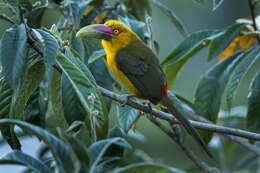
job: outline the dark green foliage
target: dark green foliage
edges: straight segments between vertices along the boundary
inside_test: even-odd
[[[256,33],[243,33],[245,24],[236,24],[217,30],[206,30],[189,33],[190,28],[186,28],[178,16],[161,0],[94,0],[90,1],[84,0],[0,0],[0,15],[1,27],[6,28],[0,38],[0,128],[2,137],[0,143],[7,142],[13,150],[0,158],[0,165],[13,164],[23,166],[27,168],[26,172],[97,173],[107,172],[112,173],[184,173],[184,171],[164,165],[164,163],[171,164],[171,159],[162,159],[158,157],[157,149],[164,147],[164,143],[158,140],[158,148],[145,147],[152,151],[152,158],[138,148],[135,144],[146,142],[143,136],[140,141],[139,132],[132,132],[131,127],[143,117],[141,112],[129,106],[120,106],[114,101],[102,95],[98,88],[99,86],[120,94],[124,93],[124,89],[106,66],[106,56],[99,40],[87,38],[83,39],[74,37],[80,27],[95,23],[102,23],[110,19],[116,19],[122,22],[134,31],[146,43],[150,38],[145,21],[146,15],[153,16],[152,9],[161,10],[166,20],[170,21],[169,25],[174,26],[184,38],[166,57],[162,57],[161,64],[166,74],[168,89],[172,88],[179,75],[192,56],[208,46],[208,57],[204,54],[204,61],[211,60],[212,66],[201,78],[196,89],[194,104],[190,101],[182,99],[194,112],[216,124],[233,127],[260,133],[260,76],[259,69],[253,79],[247,78],[251,83],[249,90],[248,103],[241,109],[232,106],[236,96],[240,96],[239,87],[248,74],[256,73],[253,67],[259,62],[260,49],[258,45],[250,45],[243,53],[239,50],[217,64],[215,60],[226,49],[235,38],[242,35]],[[221,166],[225,172],[239,171],[252,172],[257,168],[257,156],[231,141],[220,137],[215,140],[222,144],[215,146],[217,167]],[[39,148],[37,157],[33,157],[21,151],[22,147],[20,141],[22,137],[30,137],[34,135],[44,144]],[[170,96],[176,109],[188,118],[186,108],[172,93]],[[216,10],[223,4],[225,0],[212,0],[212,11]],[[201,131],[202,136],[208,143],[214,134],[207,131]],[[204,0],[192,0],[203,8],[207,8],[208,2]],[[93,141],[92,130],[96,131],[97,141]],[[200,172],[191,168],[186,172]],[[15,126],[19,127],[22,131],[17,133]],[[94,117],[95,130],[92,123],[91,117]],[[155,47],[161,46],[155,40]],[[222,108],[227,107],[229,111],[225,112]],[[221,99],[226,93],[226,100]],[[176,154],[170,157],[180,157]],[[177,163],[172,165],[179,167]]]
[[[260,74],[258,71],[258,73],[253,80],[251,85],[250,88],[250,92],[248,98],[248,107],[247,122],[247,126],[249,130],[254,131],[258,133],[259,133],[260,129],[260,122],[259,118],[260,116],[260,106],[259,108],[260,100]]]

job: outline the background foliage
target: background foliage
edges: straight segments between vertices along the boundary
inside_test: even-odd
[[[115,102],[101,95],[97,85],[119,93],[125,93],[122,87],[106,67],[104,62],[105,56],[99,40],[91,39],[80,39],[75,37],[76,32],[82,27],[94,23],[101,23],[109,19],[116,19],[121,21],[138,34],[145,43],[151,42],[145,21],[145,15],[151,15],[152,10],[159,10],[168,21],[166,27],[178,32],[182,36],[181,41],[173,46],[169,43],[160,44],[160,39],[153,40],[162,66],[166,73],[169,88],[178,88],[178,82],[182,77],[182,71],[197,54],[202,56],[201,61],[208,62],[210,67],[197,82],[197,86],[194,95],[194,106],[200,115],[217,124],[243,129],[259,133],[260,111],[260,87],[259,56],[260,50],[255,31],[250,20],[234,22],[230,25],[220,29],[209,29],[192,31],[188,24],[184,23],[163,1],[155,0],[122,0],[118,1],[108,0],[95,0],[91,1],[79,0],[22,0],[0,0],[1,39],[0,46],[1,68],[0,97],[0,122],[2,137],[9,145],[14,150],[0,159],[0,164],[16,164],[26,166],[26,172],[130,172],[184,172],[179,169],[189,172],[201,172],[186,158],[186,164],[178,164],[183,161],[177,155],[165,156],[165,160],[174,160],[173,162],[156,160],[159,155],[154,147],[150,153],[146,153],[138,148],[138,143],[145,144],[145,134],[140,134],[137,130],[134,134],[131,128],[134,123],[142,117],[140,112],[128,106],[122,107]],[[205,141],[215,144],[212,149],[217,156],[217,163],[212,163],[221,170],[226,172],[247,171],[252,172],[257,170],[257,157],[229,139],[218,136],[213,137],[213,133],[200,131]],[[20,138],[34,136],[44,143],[39,149],[36,157],[22,151]],[[224,0],[213,0],[211,13],[220,8]],[[198,5],[198,9],[208,5],[203,1],[192,0]],[[245,88],[241,94],[239,88],[244,83],[250,83],[249,88]],[[93,140],[93,127],[94,123],[97,141]],[[155,38],[160,38],[161,32],[154,32]],[[169,47],[168,54],[162,54],[162,50]],[[158,141],[158,148],[163,148],[163,144]],[[203,48],[209,51],[200,53]],[[257,142],[249,141],[258,147]],[[184,133],[185,141],[190,142],[187,138]],[[204,155],[198,150],[198,156]],[[242,96],[249,93],[248,98]],[[243,107],[236,107],[242,103]],[[259,9],[255,8],[256,15]],[[257,0],[254,5],[258,7]]]

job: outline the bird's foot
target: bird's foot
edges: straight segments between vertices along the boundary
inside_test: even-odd
[[[150,114],[152,113],[152,107],[151,103],[147,102],[144,104],[146,104],[149,115]]]
[[[121,105],[119,106],[125,106],[130,98],[134,97],[133,96],[129,94],[124,94],[120,96],[124,99],[124,102],[119,104]]]

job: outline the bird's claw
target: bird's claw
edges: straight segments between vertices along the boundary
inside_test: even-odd
[[[119,104],[121,105],[119,106],[125,106],[130,98],[134,96],[131,95],[129,94],[125,94],[120,96],[124,98],[124,102]]]
[[[152,107],[151,103],[146,103],[148,112],[150,115],[152,112]]]

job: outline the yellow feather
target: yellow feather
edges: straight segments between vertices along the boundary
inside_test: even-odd
[[[107,59],[107,65],[113,72],[124,86],[130,93],[131,94],[136,97],[141,97],[140,93],[128,79],[122,71],[118,69],[115,58],[116,58],[116,55],[119,50],[124,48],[132,42],[136,40],[136,39],[140,39],[137,35],[121,22],[113,20],[109,20],[104,24],[112,28],[116,28],[121,30],[122,32],[120,33],[116,36],[110,41],[104,40],[102,40],[102,44],[106,53]]]

